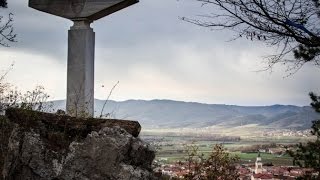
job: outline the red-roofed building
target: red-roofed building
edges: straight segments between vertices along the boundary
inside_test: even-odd
[[[275,180],[274,176],[271,174],[261,173],[259,174],[254,174],[251,176],[251,180]]]

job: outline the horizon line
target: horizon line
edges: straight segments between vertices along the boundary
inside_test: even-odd
[[[148,102],[153,101],[169,101],[187,103],[191,103],[207,105],[220,105],[233,106],[250,107],[260,107],[277,106],[288,106],[305,107],[310,107],[310,105],[306,105],[288,104],[282,104],[278,103],[259,105],[247,105],[235,104],[217,103],[210,103],[191,101],[176,100],[170,99],[133,99],[121,100],[117,100],[109,99],[108,101],[120,102],[135,101],[144,101]],[[66,99],[55,99],[51,100],[48,100],[48,102],[57,101],[66,101]],[[94,98],[94,100],[102,101],[106,101],[106,99],[102,99]]]

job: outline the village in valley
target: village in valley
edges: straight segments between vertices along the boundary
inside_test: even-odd
[[[240,176],[239,179],[242,180],[293,180],[305,174],[313,173],[313,169],[307,168],[302,168],[295,166],[275,166],[268,164],[264,164],[263,159],[259,153],[254,163],[240,164],[235,167]],[[161,174],[166,175],[172,178],[182,178],[190,172],[188,163],[184,163],[178,162],[180,163],[168,164],[163,164],[155,171]]]
[[[236,170],[239,174],[239,178],[242,180],[269,180],[296,179],[296,178],[306,174],[314,174],[313,169],[307,168],[302,168],[296,165],[293,165],[293,159],[289,156],[288,151],[295,149],[295,145],[299,142],[303,142],[314,138],[310,133],[310,129],[303,130],[283,129],[285,130],[263,131],[259,131],[260,135],[253,137],[256,139],[250,139],[250,137],[233,136],[213,135],[204,134],[200,135],[198,130],[198,136],[189,136],[181,130],[176,133],[165,133],[160,135],[143,133],[142,139],[153,144],[156,148],[157,154],[154,162],[155,172],[172,179],[180,179],[194,170],[194,166],[193,162],[188,161],[188,147],[192,146],[196,147],[199,155],[203,153],[206,157],[210,152],[215,144],[221,144],[225,147],[227,152],[231,154],[239,157],[239,161],[236,165]]]

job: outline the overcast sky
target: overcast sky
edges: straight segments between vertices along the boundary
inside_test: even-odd
[[[285,67],[281,66],[276,66],[273,73],[265,72],[255,72],[264,68],[262,57],[275,51],[260,42],[254,42],[244,39],[228,42],[235,34],[229,31],[216,31],[196,26],[180,20],[179,16],[196,17],[196,15],[208,13],[208,7],[204,8],[194,0],[141,0],[139,3],[95,22],[91,25],[96,33],[95,68],[95,98],[104,99],[108,96],[109,91],[116,82],[121,81],[112,94],[111,99],[117,100],[138,99],[168,99],[216,104],[258,105],[284,104],[307,105],[311,102],[307,96],[310,91],[320,92],[319,77],[320,69],[309,65],[304,66],[301,70],[292,76],[286,78]],[[11,44],[10,48],[0,47],[1,69],[6,69],[12,62],[16,64],[6,79],[23,90],[29,90],[38,85],[43,85],[53,99],[66,99],[67,32],[71,25],[71,21],[43,13],[27,7],[27,1],[15,0],[10,0],[8,10],[1,9],[1,15],[5,15],[9,11],[14,13],[14,23],[15,31],[18,35],[17,43]]]

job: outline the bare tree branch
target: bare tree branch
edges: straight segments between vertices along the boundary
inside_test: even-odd
[[[15,40],[17,35],[13,32],[13,24],[12,26],[13,20],[13,14],[11,13],[9,13],[8,18],[5,22],[3,16],[0,16],[0,45],[5,47],[9,47],[9,43],[16,42],[16,40]],[[7,8],[7,1],[5,0],[0,0],[0,8]]]
[[[204,14],[195,19],[183,17],[181,19],[190,23],[205,27],[219,30],[224,29],[235,31],[239,34],[235,39],[242,37],[252,40],[262,41],[271,46],[281,47],[279,54],[271,55],[267,57],[268,61],[268,69],[271,69],[275,64],[280,63],[288,65],[288,71],[295,71],[301,68],[306,62],[313,62],[315,66],[319,66],[320,44],[320,13],[318,0],[197,0],[204,6],[212,6],[215,12],[210,14]]]
[[[9,12],[8,19],[3,25],[0,25],[0,45],[7,47],[9,47],[9,43],[14,42],[16,42],[16,36],[17,36],[13,31],[14,29],[12,24],[13,20],[13,14]],[[0,16],[0,24],[4,23],[3,22],[3,16]]]
[[[5,0],[0,0],[0,7],[5,8],[7,7],[7,1]]]

